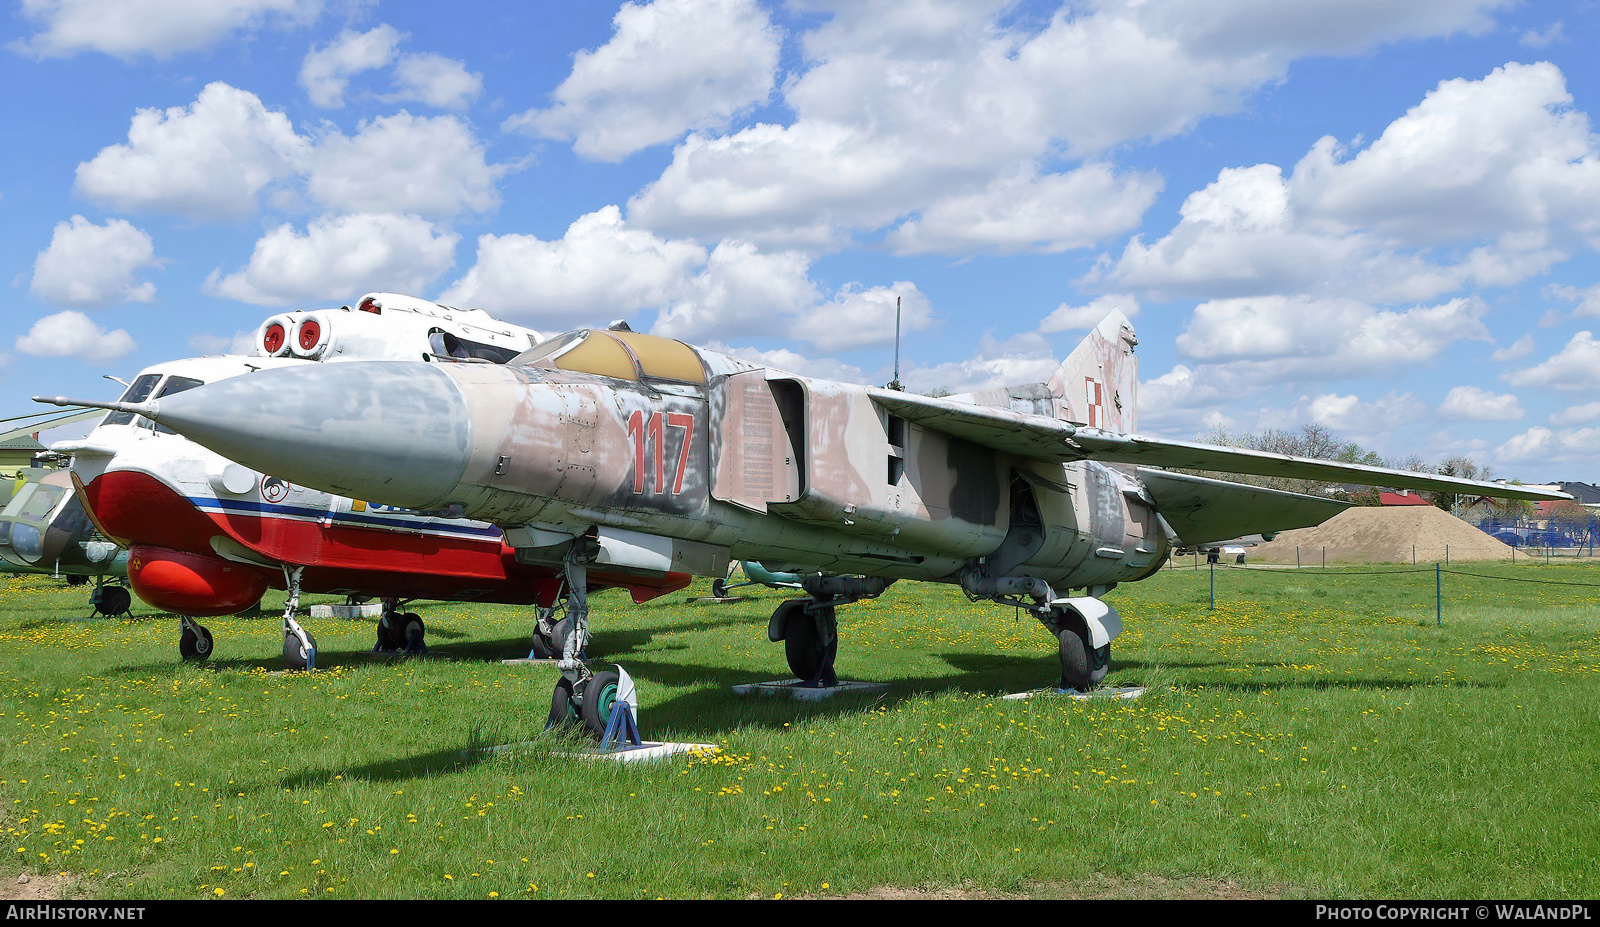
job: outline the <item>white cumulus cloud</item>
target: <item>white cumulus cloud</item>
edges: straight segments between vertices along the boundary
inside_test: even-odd
[[[437,108],[461,110],[482,94],[483,86],[481,74],[469,72],[463,62],[430,53],[403,55],[396,65],[394,73],[395,92],[385,99],[404,101],[418,101]]]
[[[38,58],[67,57],[83,51],[97,51],[124,59],[148,55],[160,58],[207,47],[235,32],[267,26],[277,27],[307,24],[320,15],[324,0],[21,0],[22,15],[42,28],[34,36],[9,43],[11,48]]]
[[[440,229],[419,216],[388,214],[352,214],[313,219],[303,235],[288,223],[275,228],[258,241],[247,267],[226,276],[214,270],[204,285],[208,294],[260,305],[279,306],[322,301],[347,301],[356,294],[370,291],[421,292],[453,264],[454,250],[460,236]]]
[[[1300,378],[1377,371],[1429,361],[1458,340],[1491,340],[1481,320],[1489,308],[1478,298],[1459,298],[1434,306],[1422,306],[1402,311],[1384,311],[1358,300],[1270,296],[1210,301],[1197,307],[1187,330],[1176,339],[1179,351],[1190,358],[1213,363],[1250,362],[1260,365],[1259,373],[1270,378],[1291,375]]]
[[[653,333],[694,342],[748,335],[773,334],[785,319],[798,317],[818,300],[817,286],[809,279],[810,260],[796,251],[766,255],[747,242],[723,241],[711,253],[704,265],[687,281],[651,329]]]
[[[125,220],[112,218],[104,225],[95,225],[79,214],[56,225],[49,247],[35,259],[31,291],[45,302],[59,306],[96,307],[115,302],[149,302],[154,298],[155,284],[135,277],[141,269],[158,265],[151,237]]]
[[[1090,281],[1159,294],[1235,295],[1297,292],[1335,294],[1385,302],[1429,299],[1470,284],[1504,286],[1526,279],[1567,258],[1573,243],[1600,244],[1593,217],[1600,209],[1600,152],[1585,115],[1572,109],[1562,73],[1551,64],[1507,65],[1480,80],[1445,80],[1412,110],[1392,123],[1377,141],[1350,157],[1331,137],[1320,140],[1286,178],[1276,164],[1223,169],[1214,183],[1186,199],[1179,224],[1151,244],[1136,236],[1113,266],[1091,273]]]
[[[1120,175],[1107,164],[1093,164],[1061,174],[1035,176],[1031,170],[1001,176],[984,189],[939,199],[920,211],[920,215],[895,229],[885,239],[899,253],[962,253],[988,249],[1003,254],[1032,249],[1048,253],[1087,247],[1136,227],[1162,187],[1159,176],[1137,172]]]
[[[1030,213],[1030,197],[1061,197],[1067,181],[1050,176],[1043,166],[1063,156],[1089,162],[1122,143],[1181,134],[1208,117],[1239,111],[1256,90],[1284,77],[1292,60],[1306,54],[1349,53],[1398,39],[1443,35],[1483,27],[1501,0],[1437,0],[1416,4],[1309,2],[1277,5],[1261,0],[1222,0],[1204,5],[1123,1],[1063,4],[1046,17],[1019,14],[1013,3],[863,0],[817,6],[829,18],[800,37],[803,64],[782,84],[782,101],[794,117],[787,125],[754,124],[720,136],[706,129],[680,142],[668,170],[630,202],[630,219],[661,234],[736,237],[766,245],[829,247],[859,232],[876,231],[922,212],[895,240],[904,250],[999,251],[1077,247],[1137,221],[1152,181],[1130,176],[1110,185],[1090,174],[1072,180],[1096,188],[1093,203],[1054,217]],[[958,221],[981,215],[977,228],[963,230]],[[1117,206],[1103,216],[1093,210],[1109,202]]]
[[[1573,336],[1560,352],[1538,365],[1508,374],[1505,379],[1514,386],[1540,386],[1565,391],[1593,390],[1600,387],[1600,344],[1590,331],[1580,331]]]
[[[1130,320],[1138,317],[1140,306],[1138,299],[1125,294],[1110,294],[1096,298],[1086,305],[1076,307],[1063,303],[1042,320],[1038,330],[1043,334],[1092,329],[1112,311],[1117,310]]]
[[[661,307],[686,294],[686,281],[706,259],[705,248],[690,242],[665,240],[624,223],[617,206],[609,206],[576,219],[561,239],[548,241],[527,234],[485,235],[478,237],[477,262],[440,297],[446,304],[484,308],[493,314],[552,327],[588,324],[624,316],[645,308]]]
[[[1535,426],[1507,440],[1495,450],[1497,457],[1510,462],[1535,463],[1548,468],[1563,464],[1586,466],[1600,453],[1600,428],[1553,429],[1542,426]]]
[[[788,336],[806,341],[825,352],[866,347],[893,345],[896,326],[896,307],[899,303],[901,334],[931,327],[935,323],[931,302],[912,282],[898,281],[889,286],[861,287],[853,284],[842,287],[829,301],[806,310],[790,323]]]
[[[773,89],[779,49],[778,33],[756,0],[658,0],[650,4],[624,3],[614,18],[615,34],[605,46],[575,55],[572,72],[554,92],[555,106],[530,110],[506,120],[505,129],[572,141],[580,156],[615,162],[642,148],[671,141],[691,130],[720,128],[741,110],[764,101]]]
[[[1522,418],[1525,412],[1517,397],[1510,394],[1498,394],[1473,386],[1458,386],[1451,389],[1439,407],[1439,414],[1446,419],[1473,421],[1510,421]]]
[[[17,338],[14,348],[21,353],[48,358],[76,357],[94,364],[104,364],[132,353],[137,347],[132,338],[125,330],[104,331],[82,312],[68,310],[45,317],[36,322],[26,335]]]
[[[255,94],[217,82],[205,86],[191,107],[140,109],[133,118],[126,144],[111,145],[77,168],[76,192],[95,202],[130,212],[158,211],[197,220],[239,219],[255,213],[258,193],[271,182],[297,171],[309,151],[307,142],[295,133],[284,113],[269,111]]]
[[[465,212],[487,213],[501,203],[495,184],[508,168],[487,164],[483,145],[468,125],[456,116],[417,117],[404,112],[364,121],[353,138],[333,130],[319,139],[314,150],[307,158],[307,191],[313,199],[331,209],[346,212],[396,212],[443,218]]]
[[[385,23],[363,32],[346,29],[326,46],[315,46],[303,60],[298,80],[313,104],[326,109],[343,108],[346,89],[356,75],[393,66],[391,75],[394,91],[377,97],[389,102],[417,101],[438,108],[457,109],[465,106],[482,94],[482,76],[467,70],[464,62],[429,53],[399,53],[399,47],[410,36]]]
[[[312,102],[319,107],[337,109],[344,105],[343,95],[350,78],[356,74],[384,67],[394,59],[398,45],[406,36],[391,26],[381,24],[366,32],[359,33],[347,29],[326,46],[315,46],[303,60],[298,80]]]

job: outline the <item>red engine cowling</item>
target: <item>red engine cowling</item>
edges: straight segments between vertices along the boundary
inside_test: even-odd
[[[151,606],[175,613],[198,617],[232,614],[248,608],[258,602],[268,587],[267,576],[257,568],[212,556],[147,545],[135,545],[129,549],[128,579],[135,593]]]

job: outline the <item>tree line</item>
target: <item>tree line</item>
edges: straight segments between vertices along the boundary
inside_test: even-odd
[[[1257,433],[1232,433],[1219,425],[1197,439],[1209,444],[1352,464],[1395,469],[1489,482],[1494,478],[1492,469],[1464,455],[1452,456],[1435,465],[1416,455],[1400,459],[1386,458],[1351,441],[1344,441],[1323,423],[1308,423],[1296,431],[1270,428]],[[1323,481],[1247,475],[1201,473],[1207,476],[1303,494],[1334,497],[1362,505],[1379,505],[1379,488]],[[1450,511],[1456,506],[1456,493],[1420,493],[1438,507]]]

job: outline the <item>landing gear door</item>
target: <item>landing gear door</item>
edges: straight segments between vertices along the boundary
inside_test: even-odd
[[[800,382],[789,379],[768,379],[765,369],[730,375],[715,387],[714,413],[712,498],[758,512],[766,513],[768,504],[798,501],[803,491],[805,464],[800,449],[804,449],[804,392]]]

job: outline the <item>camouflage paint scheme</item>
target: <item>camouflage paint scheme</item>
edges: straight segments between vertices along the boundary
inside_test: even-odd
[[[1061,643],[1063,687],[1086,688],[1103,678],[1121,618],[1097,598],[1115,585],[1154,574],[1173,547],[1316,524],[1343,509],[1342,503],[1157,469],[1175,467],[1472,491],[1524,498],[1558,498],[1535,490],[1136,436],[1137,340],[1127,319],[1115,311],[1090,333],[1047,382],[938,399],[799,376],[669,340],[626,331],[586,330],[555,337],[504,365],[355,362],[252,374],[147,403],[113,405],[154,419],[227,457],[301,485],[411,509],[477,518],[503,527],[519,561],[562,567],[581,590],[584,569],[625,568],[724,576],[730,560],[757,560],[769,569],[802,574],[808,597],[781,605],[768,626],[772,640],[805,638],[790,666],[806,684],[831,684],[834,606],[878,594],[892,580],[958,582],[970,595],[1028,608]],[[565,661],[551,717],[584,698],[590,675]]]
[[[1011,546],[1004,575],[1035,577],[1059,589],[1098,589],[1151,574],[1173,546],[1234,537],[1242,522],[1258,533],[1317,523],[1341,508],[1324,500],[1166,472],[1114,466],[1195,451],[1194,467],[1221,462],[1240,470],[1320,465],[1350,479],[1377,473],[1387,483],[1439,484],[1440,478],[1135,438],[1136,338],[1127,320],[1115,312],[1093,331],[1047,383],[937,399],[798,376],[646,335],[591,330],[558,337],[507,365],[359,362],[256,373],[166,398],[140,411],[230,458],[308,487],[403,507],[481,519],[507,528],[525,560],[560,564],[574,538],[590,533],[620,539],[613,562],[721,576],[730,559],[755,559],[775,570],[954,582]],[[1243,518],[1196,517],[1209,498],[1249,502]],[[672,354],[674,376],[656,376],[655,351]],[[1169,520],[1157,493],[1174,499]]]

